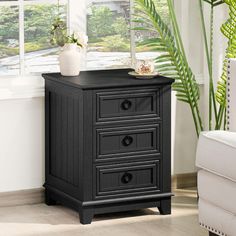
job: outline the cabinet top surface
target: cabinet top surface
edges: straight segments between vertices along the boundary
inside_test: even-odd
[[[49,73],[41,75],[47,80],[50,80],[59,82],[65,84],[83,89],[106,88],[118,87],[141,86],[171,84],[175,80],[161,76],[158,76],[152,79],[137,79],[132,77],[127,73],[133,69],[114,69],[112,70],[106,70],[88,71],[84,71],[80,72],[79,76],[69,77],[63,76],[59,73]]]

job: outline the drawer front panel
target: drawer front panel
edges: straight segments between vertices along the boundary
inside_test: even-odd
[[[112,158],[118,157],[123,156],[121,157],[132,155],[153,154],[157,155],[161,153],[160,146],[160,134],[161,136],[160,124],[156,124],[154,125],[132,126],[116,128],[105,128],[96,130],[96,149],[94,155],[95,155],[95,159]]]
[[[143,191],[161,191],[160,182],[160,161],[156,160],[154,161],[149,161],[140,163],[136,163],[120,164],[114,166],[110,165],[106,166],[96,166],[96,196],[124,194],[127,193]]]
[[[139,119],[144,117],[142,116],[153,118],[160,118],[160,93],[159,89],[143,89],[141,90],[128,90],[124,91],[104,92],[100,92],[96,93],[96,103],[97,109],[96,120],[97,122],[102,121],[120,120],[125,119],[134,118]]]

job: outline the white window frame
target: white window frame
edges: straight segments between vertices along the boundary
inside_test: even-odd
[[[0,1],[0,7],[3,6],[18,6],[19,8],[19,77],[22,78],[29,75],[25,73],[25,49],[24,42],[25,44],[25,39],[24,34],[25,36],[24,29],[24,16],[25,18],[24,12],[25,6],[30,5],[52,4],[57,4],[59,0],[42,0],[38,1],[32,0],[27,1],[21,0],[15,0],[11,1],[3,0],[5,1]],[[60,0],[60,4],[62,5],[66,3],[68,3],[67,10],[67,17],[68,23],[67,21],[68,28],[70,25],[70,1],[72,0]],[[5,76],[0,76],[3,77],[12,77],[12,75],[7,75]]]

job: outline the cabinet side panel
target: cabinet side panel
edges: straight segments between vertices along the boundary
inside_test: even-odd
[[[163,182],[162,180],[163,186],[163,192],[171,192],[171,86],[167,85],[162,88],[162,95],[163,107],[162,105],[163,113],[163,140],[163,166],[162,170],[163,172],[162,177],[163,175]]]
[[[81,132],[79,123],[80,109],[80,90],[75,90],[72,88],[58,85],[50,82],[46,86],[46,158],[46,183],[63,191],[64,192],[72,194],[78,197],[78,191],[80,179],[79,174],[79,160],[83,147],[79,141]]]
[[[83,190],[83,201],[90,201],[92,200],[93,188],[93,167],[92,169],[93,163],[93,145],[95,145],[93,142],[93,112],[95,112],[97,107],[93,107],[93,91],[91,90],[87,90],[83,92],[83,105],[84,103],[83,112],[83,120],[84,118],[83,127],[84,134],[83,137],[83,144],[84,150],[82,159],[83,163],[81,166],[83,168],[81,171],[83,179],[82,183],[81,183]]]

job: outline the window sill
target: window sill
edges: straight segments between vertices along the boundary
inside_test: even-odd
[[[38,77],[32,76],[30,77],[16,77],[4,79],[0,80],[0,100],[4,100],[33,98],[40,97],[44,97],[44,81],[42,77],[40,76]]]

